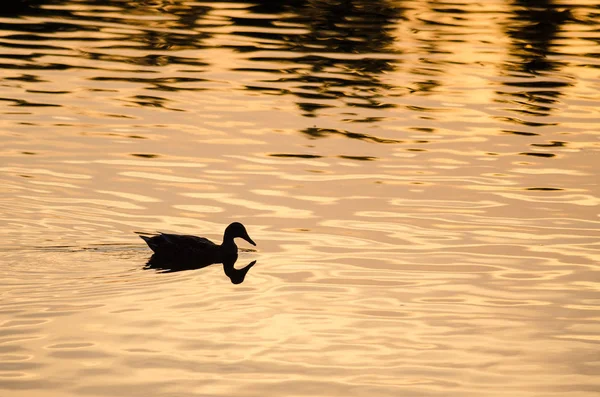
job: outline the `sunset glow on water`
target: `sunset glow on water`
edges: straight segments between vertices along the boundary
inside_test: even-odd
[[[12,397],[151,396],[350,396],[363,397],[596,396],[599,389],[600,257],[600,14],[597,1],[331,1],[253,2],[19,0],[0,13],[0,395]],[[220,264],[173,273],[145,268],[152,252],[135,232],[192,234],[220,243],[227,224],[242,221],[257,247],[239,239],[238,269],[256,261],[241,284],[232,284]]]

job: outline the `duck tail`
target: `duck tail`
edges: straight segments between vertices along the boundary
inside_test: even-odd
[[[138,236],[143,239],[152,250],[154,252],[156,252],[157,245],[152,241],[153,237],[152,237],[141,235]]]

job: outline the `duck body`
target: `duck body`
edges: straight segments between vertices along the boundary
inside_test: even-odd
[[[218,245],[205,238],[191,235],[182,235],[161,233],[152,237],[144,236],[139,236],[145,241],[155,254],[158,257],[175,261],[193,262],[198,264],[207,263],[221,263],[231,260],[235,261],[237,258],[237,246],[234,244]]]
[[[234,241],[235,238],[241,238],[256,246],[241,223],[235,222],[228,226],[225,230],[222,244],[217,244],[203,237],[162,233],[150,236],[139,235],[155,253],[150,260],[156,264],[160,263],[162,268],[178,269],[183,270],[200,268],[211,264],[220,263],[224,264],[224,270],[228,273],[235,271],[233,265],[238,257],[238,248]]]

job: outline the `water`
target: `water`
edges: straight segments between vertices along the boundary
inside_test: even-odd
[[[347,1],[239,2],[20,0],[4,8],[0,17],[0,255],[0,393],[4,396],[563,396],[595,396],[599,390],[599,203],[600,14],[597,1],[525,1],[493,0],[482,2]],[[232,285],[220,265],[170,274],[144,269],[151,252],[134,232],[160,231],[201,235],[219,241],[226,224],[241,220],[258,246],[254,249],[241,240],[238,267],[257,261],[241,285]]]

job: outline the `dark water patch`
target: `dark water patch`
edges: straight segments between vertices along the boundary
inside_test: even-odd
[[[48,90],[36,90],[28,89],[24,91],[31,93],[48,94],[70,94],[71,92],[72,91]]]
[[[95,69],[86,67],[69,65],[60,63],[44,63],[37,61],[28,55],[27,57],[12,57],[12,58],[23,59],[30,61],[31,62],[26,64],[18,63],[20,64],[10,63],[0,63],[0,69],[27,70],[46,70],[60,71],[77,68],[82,69]],[[11,58],[7,56],[1,56],[4,58]]]
[[[442,27],[460,27],[464,24],[456,24],[445,22],[440,21],[442,20],[436,20],[424,18],[417,18],[417,20],[427,25]]]
[[[533,54],[522,54],[517,62],[510,61],[504,62],[503,67],[505,69],[505,73],[509,76],[519,78],[538,78],[552,71],[557,71],[566,64],[553,61],[549,61],[547,57]]]
[[[159,155],[155,154],[148,154],[138,153],[134,153],[129,155],[142,158],[155,158],[160,157]]]
[[[250,91],[260,91],[263,93],[267,94],[270,92],[281,95],[283,94],[290,93],[290,91],[285,89],[278,88],[265,86],[247,85],[245,85],[244,88]]]
[[[39,4],[40,6],[41,1],[37,2],[24,0],[17,0],[13,1],[7,2],[0,8],[0,16],[4,16],[8,17],[21,15],[34,14],[40,11]]]
[[[20,99],[8,98],[0,98],[0,101],[3,101],[12,102],[12,104],[8,106],[23,107],[62,107],[62,105],[55,104],[41,103],[30,102],[25,100]]]
[[[321,109],[330,108],[334,107],[331,105],[321,104],[317,103],[303,102],[299,102],[295,104],[302,110],[306,112],[302,116],[309,117],[316,117],[315,111]]]
[[[498,120],[516,124],[519,124],[531,127],[545,127],[550,126],[557,125],[559,124],[555,122],[551,123],[546,123],[536,122],[526,121],[518,118],[512,117],[501,117],[495,116],[497,117],[493,117]]]
[[[288,64],[295,65],[295,68],[300,68],[304,65],[314,67],[314,72],[318,72],[330,67],[339,67],[343,66],[347,68],[345,73],[351,73],[351,71],[360,71],[366,74],[371,73],[377,74],[386,71],[392,71],[397,60],[393,57],[387,57],[375,58],[366,56],[356,59],[330,55],[301,55],[303,56],[284,57],[270,57],[266,56],[254,57],[248,57],[249,61],[273,64]],[[302,78],[312,78],[314,82],[319,80],[318,76],[312,76],[306,75]],[[352,73],[353,78],[360,79],[360,74]],[[369,81],[365,76],[363,76],[364,81]],[[333,78],[334,82],[337,79]]]
[[[411,73],[415,75],[424,76],[438,76],[444,72],[442,70],[437,68],[432,68],[418,67],[411,70]]]
[[[75,17],[70,10],[61,10],[53,8],[44,8],[42,12],[48,17],[53,16],[58,17],[58,13],[67,18],[58,19],[50,21],[44,20],[34,23],[27,19],[17,19],[11,23],[2,23],[0,26],[3,30],[14,31],[33,32],[39,34],[45,34],[58,32],[63,33],[70,33],[82,31],[99,32],[101,27],[90,24],[79,24],[78,21],[86,18],[81,15],[77,15],[78,19],[71,23],[69,17]],[[30,3],[39,3],[44,1],[36,0],[15,0]],[[61,0],[56,0],[51,3],[69,3],[69,1]],[[100,39],[91,35],[86,39]],[[78,37],[73,37],[73,39],[81,39]]]
[[[531,144],[531,146],[542,147],[565,147],[567,143],[568,142],[558,141],[551,141],[550,143],[546,144]]]
[[[321,100],[336,99],[344,95],[338,95],[330,93],[312,93],[296,91],[291,91],[291,93],[301,98],[306,99],[317,99]]]
[[[256,69],[262,73],[268,72],[273,73],[285,73],[285,77],[274,80],[264,80],[265,83],[274,84],[286,84],[286,89],[289,84],[300,83],[296,86],[321,94],[331,95],[337,97],[361,98],[365,96],[364,92],[359,95],[350,89],[356,89],[370,87],[385,90],[393,88],[388,84],[383,83],[378,77],[381,73],[390,72],[395,68],[395,60],[374,58],[349,59],[311,55],[307,56],[286,58],[268,57],[253,57],[248,60],[272,64],[285,64],[290,63],[297,67],[285,71],[260,68]],[[325,70],[336,71],[335,75]],[[340,75],[346,78],[338,77]]]
[[[132,116],[121,114],[104,114],[105,117],[114,118],[131,119],[135,119],[137,118]]]
[[[517,6],[512,10],[509,22],[504,27],[505,33],[510,40],[510,51],[517,58],[518,62],[508,62],[503,65],[508,74],[520,71],[532,76],[538,76],[544,73],[559,71],[565,66],[555,56],[555,43],[565,24],[573,18],[570,9],[562,9],[552,2],[544,1],[539,4],[519,0],[515,2]],[[530,82],[521,82],[505,81],[503,85],[530,88],[563,88],[572,84],[563,82],[534,80]],[[560,92],[554,91],[552,96],[559,96]]]
[[[528,109],[535,115],[539,114],[543,116],[548,115],[552,112],[556,110],[556,107],[546,106],[559,101],[552,99],[544,100],[534,94],[514,94],[510,96],[518,98],[516,100],[513,98],[509,103],[515,104],[524,108]],[[524,100],[519,99],[522,97]]]
[[[535,109],[541,112],[549,112],[557,108],[539,104],[541,103],[550,104],[554,103],[558,103],[558,99],[555,99],[552,95],[544,96],[545,91],[539,91],[535,91],[527,92],[521,92],[503,93],[515,98],[510,102],[517,104]]]
[[[284,68],[252,67],[235,67],[230,70],[237,72],[263,73],[275,74],[290,75],[295,73],[299,73],[302,69],[300,67],[296,68]],[[273,81],[271,80],[266,80],[263,82],[275,82],[280,80]]]
[[[544,111],[538,111],[523,109],[517,109],[511,108],[513,109],[508,108],[510,109],[505,109],[505,110],[530,116],[539,117],[548,116],[548,112]]]
[[[231,19],[240,30],[233,34],[251,38],[256,42],[262,43],[281,50],[311,52],[319,51],[345,53],[361,53],[391,51],[390,45],[394,40],[391,28],[397,19],[402,17],[404,11],[403,7],[378,1],[368,2],[359,0],[350,2],[326,1],[285,3],[279,6],[271,1],[267,7],[266,2],[252,7],[253,15],[237,16]],[[280,14],[277,20],[273,23],[272,19],[275,14]],[[258,13],[265,15],[257,18]],[[302,29],[293,31],[288,29]]]
[[[535,136],[540,135],[537,133],[529,132],[510,130],[502,130],[502,132],[510,134],[525,136]]]
[[[435,89],[442,86],[442,82],[438,80],[433,80],[432,79],[428,80],[415,82],[413,84],[416,88],[409,88],[409,94],[429,94],[435,92]]]
[[[120,91],[115,89],[99,88],[85,88],[86,91],[95,92],[100,92],[113,93],[117,93]]]
[[[49,45],[33,44],[29,41],[32,38],[25,38],[23,39],[16,39],[20,41],[25,41],[28,43],[12,43],[9,41],[4,40],[0,40],[0,48],[11,48],[20,49],[35,50],[39,51],[43,50],[50,51],[66,51],[70,48]],[[13,54],[0,54],[0,58],[3,58],[13,56]],[[4,39],[15,39],[8,36],[4,36]]]
[[[207,91],[207,88],[199,87],[175,87],[162,84],[156,84],[156,85],[152,87],[148,87],[146,88],[150,90],[163,91],[169,92],[188,91],[193,91],[197,92],[202,91]]]
[[[207,88],[199,87],[191,87],[185,85],[192,83],[208,82],[209,80],[199,78],[183,77],[171,77],[151,78],[115,77],[99,76],[90,78],[90,80],[97,81],[110,81],[147,84],[147,89],[170,92],[185,91],[205,91]],[[173,86],[173,84],[182,84],[185,86]],[[149,73],[146,70],[142,71],[138,72]]]
[[[74,40],[103,41],[105,37],[93,33],[106,29],[106,25],[122,26],[126,23],[135,29],[114,30],[113,34],[121,38],[124,43],[141,42],[152,48],[173,48],[182,49],[196,47],[198,41],[208,37],[208,34],[182,34],[180,28],[188,30],[195,26],[195,21],[202,18],[210,8],[205,6],[169,7],[161,7],[160,12],[155,5],[145,4],[130,8],[126,2],[111,3],[111,9],[101,8],[93,1],[81,1],[80,7],[74,8],[69,7],[34,9],[29,8],[22,10],[25,15],[32,13],[43,13],[44,17],[56,20],[51,22],[6,24],[13,26],[12,30],[35,33],[45,39],[51,39],[53,34],[67,32],[84,31],[89,33],[83,36],[61,37],[62,40]],[[55,1],[63,5],[67,5],[73,2],[65,1]],[[165,20],[164,15],[170,16]]]
[[[565,189],[557,188],[540,187],[536,187],[534,188],[527,188],[524,190],[535,191],[561,191]]]
[[[518,82],[504,81],[503,85],[515,87],[534,88],[560,88],[572,86],[572,83],[567,82],[553,81],[534,81],[530,82],[526,81],[522,82]],[[547,93],[549,91],[544,91]]]
[[[36,155],[39,153],[33,152],[24,151],[22,152],[21,153],[21,154],[28,155]]]
[[[352,139],[355,139],[367,141],[379,143],[392,144],[398,143],[402,143],[404,141],[376,137],[366,134],[361,133],[357,133],[346,131],[341,131],[340,134]]]
[[[392,104],[388,104],[370,100],[368,103],[347,102],[346,105],[351,107],[355,107],[373,109],[387,109],[394,108],[398,105]]]
[[[201,67],[205,67],[209,65],[208,63],[201,61],[196,58],[190,58],[178,56],[159,54],[149,54],[137,57],[133,56],[117,55],[113,54],[97,53],[87,52],[86,57],[92,60],[98,60],[112,62],[118,62],[143,66],[153,67],[160,66],[166,66],[171,64]],[[112,46],[110,50],[116,50]]]
[[[320,158],[324,157],[319,155],[303,154],[291,154],[277,153],[275,154],[270,154],[268,155],[272,157],[287,158],[299,158],[310,159],[316,158]]]
[[[281,73],[285,76],[277,79],[261,80],[270,86],[263,92],[268,93],[277,92],[281,94],[290,94],[302,99],[331,100],[346,98],[356,101],[349,101],[344,105],[371,109],[394,108],[394,104],[382,103],[380,99],[386,97],[381,93],[394,87],[384,83],[376,76],[386,70],[393,70],[394,66],[386,63],[394,60],[366,59],[346,59],[311,55],[307,56],[290,58],[260,57],[250,58],[251,61],[279,64],[286,63],[292,63],[306,66],[284,71],[278,69],[274,70],[269,68],[244,68],[245,71],[258,71],[262,73]],[[260,86],[253,85],[252,89],[260,92]],[[373,63],[383,63],[388,66],[374,66]],[[236,71],[242,71],[242,69],[232,69]],[[348,78],[337,77],[341,75]],[[306,110],[306,106],[300,107]],[[291,89],[290,85],[295,85]]]
[[[337,157],[344,159],[362,161],[373,161],[377,159],[377,157],[367,156],[354,156],[344,155],[340,155]]]
[[[33,83],[37,83],[48,82],[48,80],[42,79],[38,76],[36,75],[26,74],[22,74],[22,75],[15,77],[6,77],[2,79],[7,80],[12,80],[26,82]]]
[[[534,90],[536,91],[531,91],[525,94],[530,100],[539,103],[544,103],[549,104],[558,103],[559,99],[560,93],[556,91],[552,91]]]
[[[299,68],[292,71],[285,71],[286,75],[293,73],[293,75],[275,80],[264,80],[264,82],[275,83],[300,83],[297,87],[307,89],[320,89],[325,86],[328,90],[331,87],[345,88],[352,87],[359,87],[363,89],[370,88],[374,89],[379,88],[389,89],[394,88],[388,84],[384,84],[377,80],[366,78],[369,75],[358,74],[346,71],[346,68],[341,65],[332,64],[327,66],[338,70],[339,73],[346,76],[346,78],[335,77],[324,74],[320,75],[311,75],[301,74],[304,68]],[[272,62],[277,62],[287,61],[287,59],[283,60],[274,58]],[[271,72],[271,70],[262,69],[261,72]],[[315,72],[320,74],[320,71]],[[282,72],[278,70],[277,72]]]
[[[144,107],[161,108],[167,110],[181,112],[185,112],[185,109],[172,108],[165,105],[169,100],[165,98],[145,95],[135,95],[131,100],[125,101],[134,104]]]
[[[423,112],[431,112],[442,111],[443,109],[426,108],[426,107],[412,105],[408,105],[407,107],[406,105],[406,109],[414,111]]]
[[[552,104],[560,102],[558,98],[561,94],[557,91],[536,90],[532,90],[524,92],[512,92],[496,91],[496,94],[512,98],[518,98],[518,100],[514,100],[511,102],[536,109],[547,111],[554,110],[554,108],[540,105],[541,104]]]
[[[56,29],[55,25],[42,23],[42,24],[32,24],[15,26],[13,25],[9,28],[24,30],[32,27],[35,28],[41,28],[44,24],[47,29],[48,37],[41,34],[15,34],[9,35],[2,37],[6,40],[11,40],[34,43],[45,41],[56,40],[56,38],[51,36],[52,34],[59,33],[63,33],[60,29]],[[66,42],[71,40],[84,41],[102,41],[102,39],[89,37],[78,37],[70,39],[64,37],[60,39]],[[74,29],[68,29],[72,32],[90,31],[82,26],[78,25],[71,25]],[[55,49],[59,48],[63,50],[67,48],[51,46],[46,46],[51,49]],[[92,31],[98,31],[98,29],[93,29]],[[38,43],[33,45],[39,45]]]
[[[372,142],[390,144],[403,143],[403,141],[376,137],[366,134],[334,129],[326,128],[311,127],[300,131],[312,138],[321,138],[329,136],[338,135],[344,136],[351,139],[355,139]]]
[[[523,69],[532,74],[540,75],[544,72],[553,71],[557,70],[566,65],[566,63],[561,62],[551,61],[547,58],[543,57],[535,57],[530,60],[523,62],[522,65]]]
[[[386,119],[383,117],[364,117],[366,118],[356,119],[343,119],[342,121],[354,123],[377,123],[382,121]]]
[[[529,152],[521,152],[523,153],[519,153],[519,155],[523,155],[537,157],[539,157],[548,158],[557,156],[555,154],[547,153]]]
[[[408,129],[420,132],[432,133],[436,131],[436,129],[435,128],[427,127],[409,127]]]
[[[109,77],[99,76],[88,79],[94,81],[104,81],[127,82],[141,83],[162,84],[172,84],[187,83],[206,82],[210,80],[200,78],[182,77],[171,77],[149,78],[125,77]],[[144,69],[143,73],[148,73],[150,72]]]
[[[463,9],[455,8],[449,6],[447,7],[443,7],[443,3],[437,6],[439,7],[432,7],[431,10],[432,11],[440,13],[453,14],[467,14],[470,12],[468,11]]]

